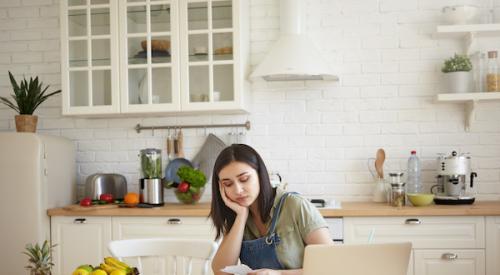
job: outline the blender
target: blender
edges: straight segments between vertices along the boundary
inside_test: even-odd
[[[159,206],[164,205],[163,194],[162,174],[161,153],[161,149],[148,148],[146,149],[140,150],[141,172],[140,187],[140,202],[146,204],[155,206]]]

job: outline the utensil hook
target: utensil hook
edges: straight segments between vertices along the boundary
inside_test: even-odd
[[[375,166],[375,158],[368,158],[367,161],[367,166],[369,171],[374,179],[377,179],[378,177],[377,173],[376,175]],[[373,164],[372,162],[373,160]]]

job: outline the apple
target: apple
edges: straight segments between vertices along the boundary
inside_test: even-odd
[[[184,181],[182,182],[181,182],[177,188],[179,192],[184,193],[186,193],[189,189],[189,183]]]
[[[101,201],[105,201],[107,203],[113,203],[114,201],[113,195],[108,193],[103,193],[105,194],[101,194],[99,198]]]
[[[92,199],[90,197],[87,197],[83,198],[80,202],[80,206],[87,207],[91,206],[92,204]]]

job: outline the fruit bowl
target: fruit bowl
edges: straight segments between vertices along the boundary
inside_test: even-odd
[[[187,204],[194,204],[198,202],[203,194],[205,189],[204,187],[199,188],[195,188],[191,187],[185,192],[181,192],[177,187],[174,191],[175,194],[177,199],[182,203]]]
[[[434,198],[434,194],[424,193],[408,193],[407,196],[412,205],[417,206],[426,206],[432,203]]]

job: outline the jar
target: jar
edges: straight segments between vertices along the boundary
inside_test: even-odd
[[[497,51],[489,51],[488,54],[487,72],[486,79],[486,91],[489,92],[495,92],[500,91],[500,87],[499,85],[500,83],[497,60]]]
[[[404,185],[406,184],[402,183],[404,184],[391,184],[391,205],[396,207],[400,207],[405,206],[405,189]]]
[[[389,173],[391,189],[390,188],[389,204],[396,207],[401,207],[405,205],[405,182],[403,181],[403,177],[404,173],[402,172],[391,172],[393,173]]]

